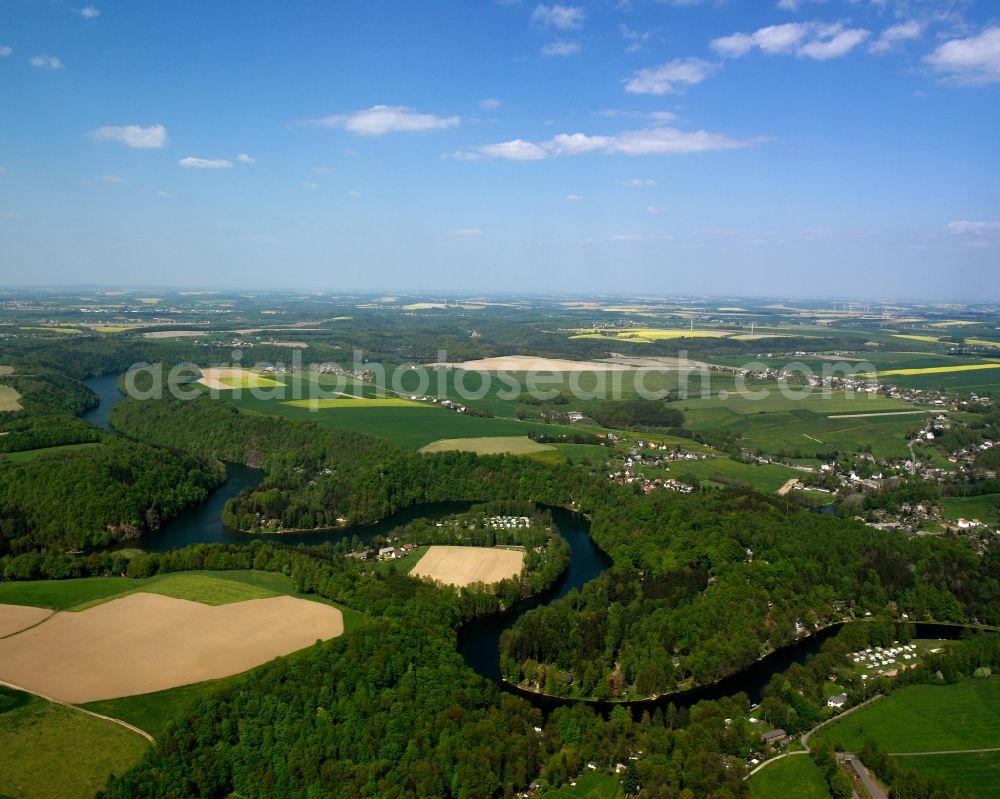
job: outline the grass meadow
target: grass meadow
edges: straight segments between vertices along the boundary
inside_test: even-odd
[[[0,793],[23,799],[88,799],[103,787],[109,774],[121,774],[139,761],[148,747],[145,739],[121,726],[30,695],[26,700],[6,710],[0,709]]]
[[[872,738],[887,752],[919,752],[1000,747],[1000,676],[980,679],[968,679],[949,685],[913,685],[899,690],[863,709],[851,714],[820,731],[817,736],[849,751],[859,751],[866,738]]]
[[[541,794],[542,799],[624,799],[625,795],[619,780],[610,775],[591,773],[584,773],[575,780],[575,787],[568,784]]]
[[[772,763],[750,778],[749,782],[752,799],[788,799],[793,796],[797,799],[830,799],[830,794],[823,775],[807,754],[787,757]]]

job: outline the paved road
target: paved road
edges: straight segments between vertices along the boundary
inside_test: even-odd
[[[878,785],[862,762],[856,755],[848,754],[838,754],[838,759],[842,761],[847,762],[849,767],[853,769],[858,778],[861,782],[872,799],[888,799],[888,794]]]

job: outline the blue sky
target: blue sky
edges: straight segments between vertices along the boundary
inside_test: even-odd
[[[89,2],[6,0],[0,7],[0,284],[107,284],[363,290],[771,294],[1000,301],[1000,8],[991,0],[608,0],[600,2]]]

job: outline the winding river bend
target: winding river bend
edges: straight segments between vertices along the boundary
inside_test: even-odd
[[[523,613],[564,596],[602,574],[612,562],[591,540],[588,521],[580,515],[561,508],[549,508],[570,549],[570,567],[548,590],[515,604],[504,613],[473,620],[459,632],[459,650],[468,665],[484,677],[498,684],[504,690],[522,697],[546,712],[555,708],[583,702],[604,714],[620,704],[636,714],[668,706],[689,707],[697,702],[745,692],[753,703],[760,702],[762,691],[772,676],[818,652],[823,642],[836,633],[842,625],[837,624],[772,653],[744,669],[716,683],[651,699],[617,703],[550,697],[517,688],[501,680],[499,668],[499,642],[502,632],[512,626]],[[375,524],[320,531],[285,534],[250,534],[224,527],[220,518],[226,502],[246,488],[256,487],[265,473],[239,464],[227,464],[227,481],[204,502],[189,509],[129,546],[139,545],[146,551],[163,552],[197,543],[240,544],[252,539],[277,540],[288,545],[333,543],[356,537],[366,542],[416,518],[432,518],[465,511],[472,503],[462,502],[425,504],[409,508]],[[121,397],[115,374],[88,379],[86,383],[100,398],[100,406],[84,414],[84,419],[111,431],[108,414]],[[958,626],[916,623],[916,634],[923,638],[957,638],[963,628]]]

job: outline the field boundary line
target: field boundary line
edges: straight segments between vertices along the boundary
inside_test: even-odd
[[[971,749],[947,750],[943,750],[923,752],[898,752],[886,753],[891,756],[896,757],[923,756],[927,755],[932,756],[944,755],[965,754],[1000,752],[1000,747],[991,747],[993,748]]]
[[[143,737],[150,743],[155,743],[152,735],[138,727],[120,719],[91,711],[81,707],[3,680],[0,680],[0,685],[38,697],[54,704],[62,706],[99,719],[117,724]]]
[[[885,417],[907,415],[928,414],[932,411],[924,410],[913,410],[909,411],[875,412],[867,413],[828,415],[828,419],[868,418],[877,417]]]

